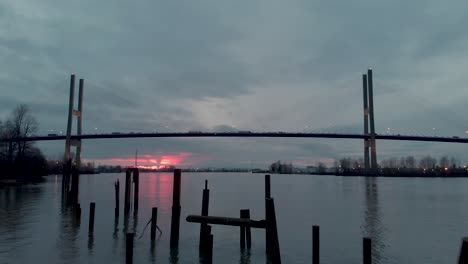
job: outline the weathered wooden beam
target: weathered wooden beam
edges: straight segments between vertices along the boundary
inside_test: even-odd
[[[186,218],[187,222],[198,223],[218,225],[237,226],[249,227],[254,228],[266,228],[266,221],[264,220],[255,220],[239,218],[224,217],[210,216],[190,215]]]

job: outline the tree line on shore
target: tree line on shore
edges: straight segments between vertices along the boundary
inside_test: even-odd
[[[20,139],[34,135],[38,129],[38,122],[32,114],[29,107],[25,104],[21,104],[14,109],[10,115],[4,120],[0,120],[0,178],[28,178],[40,176],[47,174],[47,162],[40,149],[36,147],[34,142],[25,141]]]

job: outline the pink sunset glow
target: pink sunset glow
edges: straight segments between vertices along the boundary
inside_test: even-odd
[[[186,167],[191,167],[196,166],[200,164],[205,161],[210,160],[210,158],[205,156],[196,156],[191,153],[186,152],[182,152],[174,155],[154,154],[143,154],[139,155],[137,161],[138,167],[148,169],[154,169],[163,168],[167,166]],[[126,157],[124,158],[116,158],[102,159],[94,160],[94,162],[105,165],[110,165],[115,166],[119,165],[124,167],[129,166],[135,166],[135,157]]]

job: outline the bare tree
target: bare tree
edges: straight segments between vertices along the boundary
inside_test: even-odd
[[[320,173],[325,173],[326,169],[326,165],[322,162],[318,162],[317,168],[317,172]]]
[[[420,160],[420,167],[423,168],[427,169],[434,168],[436,164],[436,159],[429,155],[424,157]]]
[[[7,121],[4,126],[4,137],[10,140],[7,147],[8,159],[10,163],[14,161],[20,162],[24,158],[27,151],[33,146],[33,142],[29,142],[22,139],[34,135],[37,131],[38,127],[38,123],[36,119],[32,115],[29,107],[25,104],[21,104],[14,109],[10,117]]]
[[[439,165],[441,168],[445,168],[449,167],[449,160],[447,156],[445,155],[441,157],[439,161]]]
[[[407,168],[415,168],[416,166],[416,161],[414,157],[412,156],[407,156],[405,160],[405,164]]]

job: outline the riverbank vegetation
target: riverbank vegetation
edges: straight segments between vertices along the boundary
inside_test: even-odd
[[[45,158],[40,149],[36,147],[34,142],[25,141],[24,138],[34,135],[38,129],[38,122],[32,114],[30,108],[23,104],[18,106],[12,111],[11,115],[4,120],[0,120],[0,179],[12,179],[29,181],[30,180],[37,180],[40,176],[47,175],[47,163]]]

